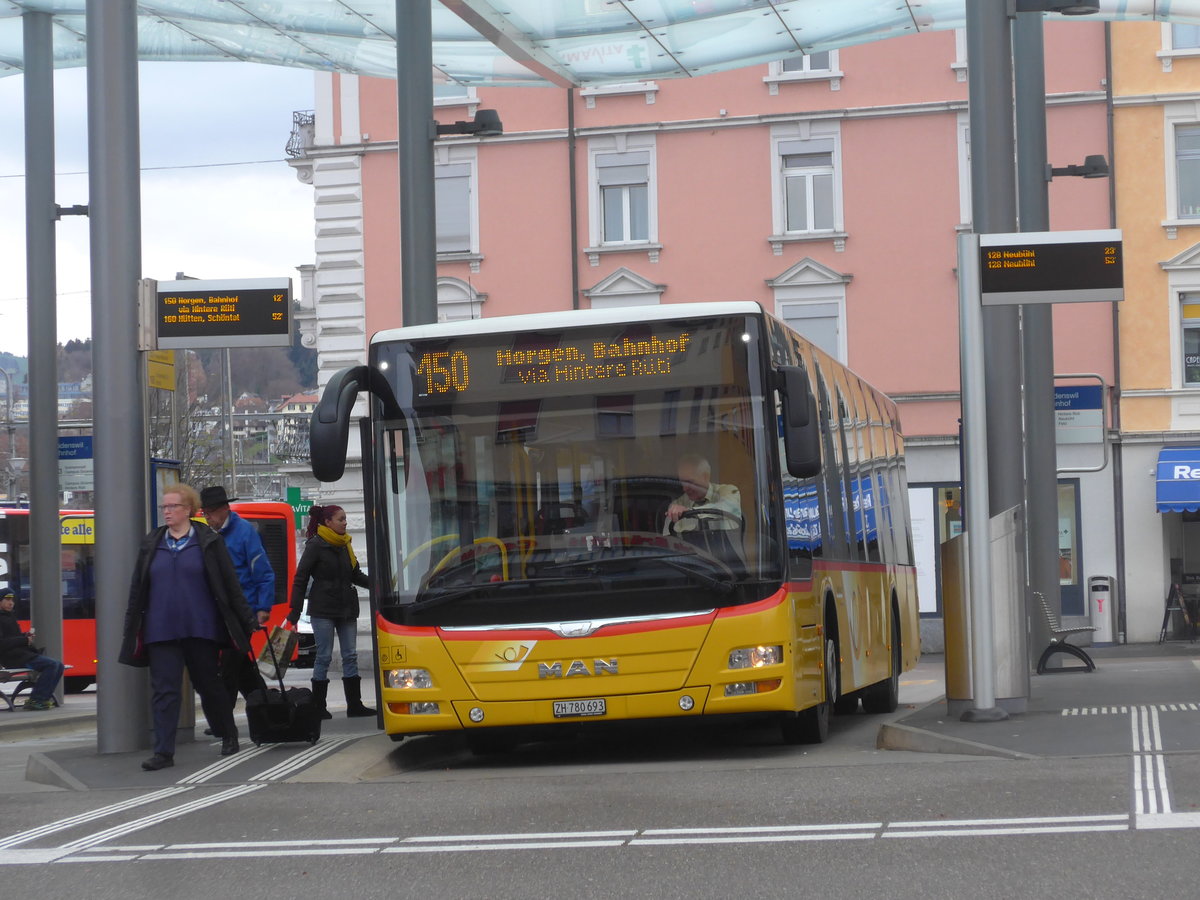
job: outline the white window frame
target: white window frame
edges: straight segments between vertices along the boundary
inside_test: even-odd
[[[967,45],[965,28],[958,28],[954,30],[955,40],[955,58],[950,67],[955,74],[956,82],[966,82],[968,73]]]
[[[1160,58],[1163,72],[1168,73],[1172,72],[1174,59],[1200,56],[1200,46],[1176,48],[1174,45],[1173,24],[1165,21],[1161,26],[1162,32],[1162,49],[1155,54]]]
[[[969,231],[973,221],[970,134],[969,115],[968,111],[961,111],[957,114],[956,129],[957,155],[959,188],[960,230]]]
[[[774,295],[774,315],[785,323],[789,318],[805,317],[805,313],[833,313],[837,331],[837,348],[824,348],[845,365],[848,358],[848,346],[846,304],[846,286],[853,276],[838,272],[810,258],[804,258],[767,283]]]
[[[438,97],[435,92],[433,102],[434,108],[450,108],[465,107],[468,114],[473,114],[474,110],[479,104],[476,87],[467,85],[460,85],[464,93],[450,96]],[[453,82],[445,82],[442,84],[449,84]]]
[[[437,262],[458,262],[465,261],[470,263],[472,273],[479,273],[479,264],[483,258],[480,252],[479,222],[478,173],[477,145],[462,145],[436,144],[434,150],[434,173],[436,182],[439,169],[464,166],[468,167],[468,246],[465,250],[437,251]]]
[[[1184,306],[1200,306],[1200,289],[1191,291],[1177,291],[1173,292],[1176,299],[1176,312],[1175,319],[1178,329],[1176,350],[1179,354],[1179,363],[1177,369],[1179,385],[1182,389],[1192,391],[1200,391],[1200,380],[1193,382],[1187,382],[1187,372],[1186,355],[1184,347],[1184,337],[1188,330],[1195,330],[1200,332],[1200,315],[1193,319],[1185,319],[1183,314]]]
[[[655,283],[625,267],[620,267],[593,286],[581,292],[588,298],[590,309],[608,309],[660,304],[665,285]]]
[[[768,64],[768,74],[762,79],[768,87],[769,94],[778,95],[780,84],[787,83],[828,81],[830,91],[840,91],[840,83],[844,75],[840,68],[840,57],[837,49],[827,51],[829,64],[828,68],[815,69],[810,67],[810,55],[806,54],[790,57],[786,60],[775,60]],[[803,67],[798,70],[787,71],[784,67],[787,61],[798,59],[803,60]]]
[[[1185,100],[1163,104],[1164,124],[1164,176],[1166,194],[1165,199],[1166,218],[1162,223],[1168,239],[1176,239],[1179,226],[1200,226],[1200,215],[1192,216],[1181,215],[1178,199],[1179,188],[1177,173],[1176,128],[1180,126],[1200,126],[1200,100]]]
[[[773,232],[768,239],[776,255],[782,255],[782,244],[798,241],[832,240],[836,251],[844,251],[845,237],[843,212],[842,167],[840,148],[840,126],[836,120],[818,120],[792,123],[772,127],[770,139],[772,190],[772,222]],[[787,231],[787,218],[786,177],[783,168],[783,158],[791,152],[797,142],[814,142],[814,146],[831,146],[832,174],[832,222],[830,228]]]
[[[437,300],[437,314],[439,322],[459,321],[482,318],[482,306],[487,298],[487,294],[478,292],[469,282],[454,277],[438,277],[436,286]]]
[[[585,87],[579,90],[579,96],[583,98],[587,109],[595,109],[597,97],[644,94],[646,105],[653,105],[656,101],[656,95],[659,90],[657,83],[653,81],[637,81]]]
[[[651,262],[658,262],[661,246],[658,242],[658,218],[656,152],[656,142],[654,134],[615,134],[595,137],[588,140],[589,228],[589,246],[584,249],[592,266],[598,266],[600,254],[616,252],[643,251],[648,253]],[[605,241],[601,181],[601,170],[606,167],[597,165],[598,157],[626,153],[643,153],[646,167],[647,214],[647,239],[619,241]]]

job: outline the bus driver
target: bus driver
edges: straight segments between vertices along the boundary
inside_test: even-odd
[[[675,534],[729,561],[741,561],[741,555],[737,550],[743,525],[739,487],[731,484],[719,484],[711,482],[711,465],[705,457],[695,453],[687,453],[680,457],[676,470],[684,493],[668,505],[662,534]]]

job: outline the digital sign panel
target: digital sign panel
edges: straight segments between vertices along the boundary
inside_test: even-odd
[[[1117,301],[1123,300],[1123,260],[1120,230],[1040,232],[979,235],[979,254],[981,298],[983,305],[1077,302]]]
[[[191,349],[241,347],[286,347],[291,345],[291,280],[286,278],[260,278],[256,279],[188,280],[158,282],[155,290],[154,313],[157,347],[161,349]]]
[[[519,332],[449,334],[443,338],[425,334],[413,341],[401,339],[373,344],[373,363],[391,380],[401,406],[410,401],[416,409],[463,403],[506,403],[506,414],[518,415],[517,404],[567,396],[625,395],[645,391],[675,392],[701,389],[721,394],[726,388],[740,395],[746,382],[746,370],[755,371],[761,326],[758,319],[735,315],[725,317],[559,327]]]
[[[674,365],[686,358],[692,333],[676,329],[671,331],[636,337],[625,336],[611,340],[588,340],[536,347],[504,346],[470,354],[465,349],[429,350],[416,355],[417,388],[420,394],[430,397],[451,392],[469,394],[473,382],[491,385],[502,383],[586,388],[588,382],[632,380],[647,376],[670,376]]]

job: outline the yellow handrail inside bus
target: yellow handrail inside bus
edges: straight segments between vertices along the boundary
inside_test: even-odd
[[[507,553],[507,548],[504,542],[498,538],[492,537],[482,537],[474,540],[473,545],[486,544],[493,544],[500,549],[502,565],[502,577],[504,581],[510,580]],[[452,558],[461,553],[464,548],[460,546],[453,549],[448,553],[430,570],[426,579],[427,581],[440,571]]]

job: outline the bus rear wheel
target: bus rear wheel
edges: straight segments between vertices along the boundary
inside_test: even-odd
[[[891,672],[889,678],[865,688],[862,693],[862,701],[864,712],[872,714],[884,714],[893,712],[898,708],[899,678],[902,664],[899,626],[893,615],[892,630],[892,649]]]

